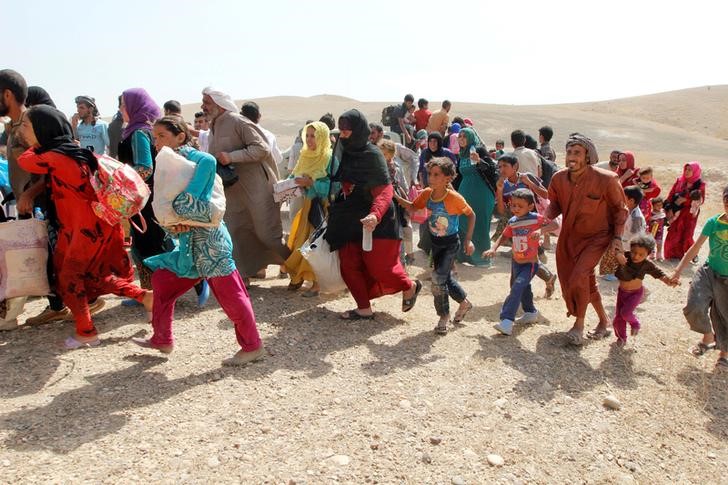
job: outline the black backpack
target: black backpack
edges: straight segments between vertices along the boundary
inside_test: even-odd
[[[559,169],[557,165],[552,161],[547,159],[539,154],[542,175],[541,180],[545,188],[548,188],[551,180],[553,176]]]
[[[396,104],[385,107],[382,111],[381,120],[382,125],[386,127],[390,127],[397,124],[397,112],[401,106],[400,104]]]

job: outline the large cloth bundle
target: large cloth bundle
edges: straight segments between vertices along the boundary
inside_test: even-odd
[[[311,236],[309,240],[300,250],[301,254],[308,262],[313,270],[320,288],[320,292],[330,294],[340,292],[347,289],[340,272],[340,264],[338,251],[331,251],[328,243],[323,237],[326,231],[327,225],[325,221]]]
[[[226,203],[223,182],[219,175],[216,175],[210,202],[211,219],[209,223],[186,219],[176,213],[173,207],[173,203],[179,194],[185,191],[194,175],[197,165],[178,154],[168,147],[164,147],[157,153],[154,180],[155,193],[152,205],[155,216],[159,224],[164,227],[170,227],[176,225],[183,225],[203,227],[218,227],[222,221],[226,207]]]
[[[0,301],[16,297],[39,296],[47,295],[50,291],[47,276],[48,248],[48,238],[46,222],[33,219],[6,222],[0,225]]]

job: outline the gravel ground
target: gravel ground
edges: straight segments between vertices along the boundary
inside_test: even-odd
[[[96,318],[104,346],[65,353],[59,343],[73,330],[70,322],[0,333],[0,483],[297,483],[725,483],[728,407],[725,399],[728,376],[713,373],[715,352],[696,359],[686,351],[698,338],[686,328],[680,309],[687,290],[687,278],[674,290],[655,280],[648,281],[652,294],[639,310],[644,330],[621,351],[608,340],[587,343],[582,349],[566,348],[563,333],[569,327],[561,298],[536,300],[543,319],[504,338],[493,329],[507,288],[509,259],[499,255],[492,269],[459,267],[459,278],[476,305],[463,324],[440,338],[431,331],[436,321],[428,281],[413,312],[402,314],[399,295],[375,301],[376,320],[346,323],[335,314],[354,306],[349,295],[308,299],[286,290],[287,281],[274,278],[277,268],[269,267],[269,279],[256,281],[251,294],[268,355],[265,359],[240,369],[221,368],[220,361],[237,350],[232,327],[214,300],[200,311],[191,292],[177,303],[176,349],[169,357],[131,345],[130,337],[150,334],[141,309],[121,307],[119,298],[107,297],[107,306]],[[617,286],[612,283],[601,284],[609,312],[613,310]],[[423,254],[409,273],[425,280]],[[28,303],[25,316],[39,312],[45,301]],[[543,294],[543,282],[534,280],[534,293]]]

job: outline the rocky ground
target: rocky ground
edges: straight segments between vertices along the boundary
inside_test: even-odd
[[[256,281],[251,294],[268,354],[264,360],[239,369],[221,368],[220,361],[237,350],[232,327],[214,300],[200,311],[192,292],[181,299],[176,312],[176,349],[169,357],[135,347],[128,339],[150,333],[140,309],[122,307],[113,296],[96,319],[104,344],[99,348],[66,352],[59,345],[72,328],[70,323],[0,333],[0,481],[4,483],[319,483],[725,483],[728,431],[727,376],[714,373],[715,351],[696,359],[686,351],[698,338],[686,328],[681,312],[690,271],[679,288],[672,289],[655,280],[647,282],[653,293],[639,311],[644,331],[620,351],[610,339],[590,343],[579,349],[566,347],[563,333],[569,326],[561,298],[536,300],[544,319],[505,338],[492,329],[507,289],[509,260],[499,255],[492,269],[459,267],[459,278],[476,306],[463,324],[441,338],[432,333],[435,319],[428,281],[414,311],[403,315],[398,295],[375,301],[376,320],[346,323],[336,313],[354,306],[349,295],[308,299],[286,290],[287,281],[276,278],[277,268],[269,267],[269,279]],[[617,286],[601,284],[609,312],[613,310]],[[410,274],[425,280],[422,253]],[[35,314],[45,303],[41,299],[30,303],[25,316]],[[543,294],[543,282],[534,281],[535,293]]]

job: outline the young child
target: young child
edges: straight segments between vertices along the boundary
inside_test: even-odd
[[[166,229],[178,238],[178,245],[173,251],[148,258],[143,262],[153,271],[152,285],[155,289],[152,324],[154,333],[150,339],[132,338],[133,342],[142,347],[156,349],[164,353],[172,353],[174,341],[172,330],[173,313],[176,300],[203,278],[207,279],[214,294],[223,309],[234,324],[236,337],[241,349],[232,357],[223,361],[223,365],[241,365],[261,358],[264,352],[263,345],[258,332],[251,301],[232,257],[232,242],[225,224],[221,223],[218,227],[203,227],[177,226]],[[168,146],[197,165],[194,174],[185,191],[179,194],[173,203],[174,210],[187,219],[210,223],[211,217],[210,200],[216,176],[216,161],[214,157],[187,146],[191,138],[185,122],[177,116],[166,116],[157,121],[152,130],[157,151]]]
[[[449,305],[449,296],[460,304],[451,322],[459,325],[473,305],[468,299],[465,292],[453,276],[451,271],[460,246],[459,234],[459,217],[464,214],[468,219],[468,227],[463,245],[465,254],[469,256],[474,252],[474,246],[471,240],[475,225],[476,215],[461,195],[452,189],[451,183],[456,174],[454,164],[449,158],[435,157],[427,163],[429,188],[424,189],[416,199],[411,202],[395,194],[395,198],[402,206],[411,211],[426,208],[430,211],[428,223],[432,246],[431,256],[433,261],[432,288],[435,308],[439,318],[435,331],[439,335],[447,334],[447,325],[450,316]]]
[[[698,239],[688,250],[681,260],[672,276],[673,281],[677,282],[683,270],[698,254],[705,241],[709,241],[709,253],[706,263],[695,272],[688,293],[686,306],[682,309],[691,330],[704,334],[702,340],[690,351],[696,356],[700,356],[715,346],[720,352],[715,369],[728,370],[728,186],[723,189],[723,212],[707,220]]]
[[[634,237],[646,234],[646,221],[639,207],[643,197],[642,191],[639,187],[632,185],[623,189],[627,200],[627,206],[629,213],[624,228],[624,232],[622,237],[623,247],[625,252],[630,250],[631,245],[631,241]]]
[[[539,314],[533,303],[533,296],[531,288],[531,280],[535,276],[539,266],[538,257],[538,249],[542,232],[554,231],[558,226],[554,221],[546,223],[542,215],[536,214],[534,193],[527,189],[519,188],[512,192],[510,207],[513,214],[502,234],[491,249],[483,253],[483,258],[492,258],[504,239],[512,239],[511,290],[502,307],[500,314],[500,323],[494,327],[504,335],[511,335],[514,323],[525,324],[535,322],[538,318]],[[525,315],[516,320],[515,315],[520,305],[523,309]]]
[[[648,221],[650,235],[651,234],[656,242],[656,251],[653,253],[653,257],[660,261],[664,261],[663,254],[663,248],[664,230],[666,223],[666,214],[664,210],[664,199],[658,196],[651,200],[652,211]]]
[[[671,286],[676,286],[676,283],[652,262],[647,258],[655,248],[655,239],[649,235],[638,235],[629,241],[630,249],[623,254],[617,255],[619,266],[615,274],[619,281],[619,285],[613,326],[617,339],[617,345],[624,346],[627,340],[626,323],[630,324],[632,336],[636,336],[640,328],[640,323],[634,313],[636,308],[642,299],[644,291],[643,282],[644,276],[648,274]]]
[[[661,188],[657,182],[653,179],[653,171],[651,167],[647,167],[639,170],[639,177],[636,185],[642,190],[643,196],[642,200],[640,204],[640,209],[645,219],[649,222],[652,209],[651,201],[660,194]]]
[[[505,153],[504,149],[505,145],[505,142],[500,139],[496,141],[495,145],[495,149],[496,157],[493,158],[497,158],[499,157]]]

